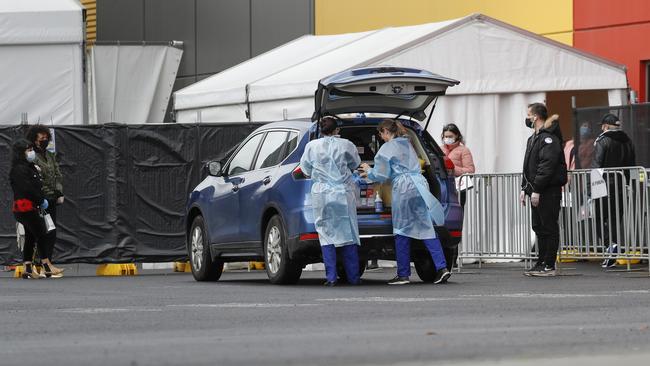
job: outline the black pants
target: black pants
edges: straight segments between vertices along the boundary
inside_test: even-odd
[[[42,259],[49,259],[51,256],[54,243],[46,231],[44,219],[35,211],[23,213],[15,213],[15,219],[25,227],[25,242],[23,252],[23,261],[28,262],[32,261],[34,254],[34,248],[37,247],[39,255]]]
[[[556,189],[551,189],[541,194],[540,195],[539,203],[537,207],[532,207],[532,227],[537,236],[538,246],[538,265],[543,263],[549,266],[554,266],[559,246],[559,215],[561,199],[561,191],[559,187]]]
[[[613,189],[608,192],[608,196],[596,201],[595,211],[596,219],[596,228],[597,236],[603,239],[604,245],[607,247],[615,243],[620,244],[620,227],[619,223],[622,223],[623,217],[623,206],[624,202],[622,192],[615,192]],[[602,229],[600,223],[602,222]],[[611,231],[611,238],[610,235],[610,229]]]
[[[58,227],[57,218],[57,204],[56,199],[52,199],[48,198],[48,208],[45,212],[49,213],[56,227]],[[57,237],[57,229],[51,231],[47,234],[48,236],[48,242],[50,243],[51,247],[48,257],[51,261]]]

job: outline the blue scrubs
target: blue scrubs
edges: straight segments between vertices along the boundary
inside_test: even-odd
[[[430,192],[428,184],[421,172],[419,160],[408,138],[404,137],[396,137],[382,145],[374,158],[374,167],[368,171],[368,179],[375,182],[392,181],[392,212],[393,232],[396,238],[396,256],[398,268],[398,276],[407,278],[410,274],[410,238],[423,240],[432,257],[437,270],[447,267],[440,241],[436,236],[434,222],[439,225],[444,223],[444,210],[441,204]]]

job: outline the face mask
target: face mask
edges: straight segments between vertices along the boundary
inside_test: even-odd
[[[39,143],[39,146],[41,150],[45,150],[49,144],[49,141],[48,140],[44,140]]]
[[[26,158],[28,162],[32,162],[34,161],[36,157],[36,153],[32,150],[26,153]]]
[[[590,133],[590,128],[585,126],[581,126],[579,132],[581,137],[585,137],[589,135]]]
[[[456,142],[455,139],[451,138],[443,138],[443,140],[444,144],[449,145],[454,144]]]
[[[530,118],[526,118],[525,121],[525,123],[526,127],[531,128],[533,128],[533,122]]]

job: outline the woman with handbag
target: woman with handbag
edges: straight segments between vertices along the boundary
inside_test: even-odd
[[[25,280],[31,278],[36,279],[40,278],[32,266],[32,260],[35,246],[37,246],[41,256],[45,277],[61,277],[61,271],[53,267],[50,258],[53,244],[48,234],[45,221],[41,213],[48,207],[48,202],[44,196],[40,174],[33,162],[35,158],[35,153],[32,145],[27,139],[20,139],[13,144],[12,151],[12,160],[10,174],[10,182],[14,195],[12,210],[17,221],[23,225],[25,230],[25,241],[23,251],[24,271],[22,276]]]
[[[367,164],[361,164],[363,175],[373,182],[382,182],[388,180],[392,181],[392,211],[393,233],[395,237],[395,249],[397,265],[397,276],[388,282],[389,285],[399,285],[408,284],[411,272],[410,265],[410,244],[412,239],[422,240],[433,260],[436,269],[435,284],[447,282],[452,273],[448,271],[443,249],[434,229],[434,219],[437,224],[441,224],[444,220],[444,212],[438,200],[431,194],[427,181],[422,174],[418,157],[408,137],[406,129],[396,120],[386,119],[379,124],[378,129],[380,136],[385,142],[375,156],[373,169]]]

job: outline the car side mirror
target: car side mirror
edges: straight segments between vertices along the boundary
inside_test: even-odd
[[[208,170],[210,175],[219,177],[223,175],[222,170],[221,172],[222,166],[222,165],[220,161],[212,161],[208,163]]]

